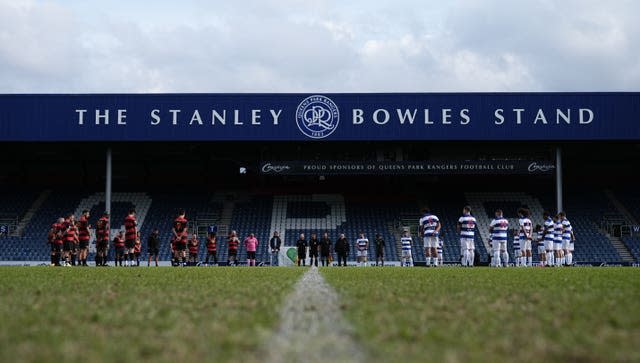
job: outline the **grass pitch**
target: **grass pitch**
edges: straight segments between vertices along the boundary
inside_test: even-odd
[[[270,268],[73,268],[26,267],[1,267],[0,272],[0,362],[123,362],[152,361],[165,362],[210,361],[214,362],[240,361],[247,353],[255,350],[277,325],[280,303],[302,274],[302,269]]]
[[[640,268],[496,269],[426,268],[391,268],[322,268],[321,273],[338,292],[343,313],[354,329],[355,338],[371,361],[383,362],[550,361],[600,362],[605,361],[640,362]],[[103,268],[1,267],[0,272],[0,362],[124,362],[155,361],[162,362],[209,361],[213,362],[260,361],[259,351],[277,327],[281,305],[306,268]]]
[[[477,268],[473,269],[447,268],[434,269],[416,268],[355,268],[345,269],[330,268],[320,270],[327,281],[335,287],[341,296],[345,316],[353,324],[356,338],[376,361],[385,362],[465,362],[469,361],[492,362],[496,361],[547,362],[636,362],[640,361],[640,269],[624,268],[500,269]]]

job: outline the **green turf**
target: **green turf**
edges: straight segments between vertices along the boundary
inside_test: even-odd
[[[491,362],[495,361],[532,362],[640,362],[640,269],[622,268],[500,269],[477,268],[473,269],[447,268],[436,269],[414,268],[349,268],[345,269],[330,268],[321,270],[327,281],[336,288],[341,297],[345,315],[354,327],[356,338],[377,362],[467,362],[472,361]]]
[[[255,350],[277,325],[279,305],[304,270],[288,268],[101,268],[1,267],[0,272],[0,362],[134,362],[139,361],[180,362],[189,361],[234,362],[242,360],[247,351]]]

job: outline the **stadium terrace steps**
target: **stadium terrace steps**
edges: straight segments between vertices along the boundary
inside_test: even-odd
[[[29,223],[32,219],[35,214],[45,201],[48,197],[51,192],[50,190],[46,190],[41,192],[22,216],[21,211],[18,211],[20,219],[16,226],[15,230],[12,234],[13,237],[21,237],[25,228]]]
[[[624,237],[622,240],[623,242],[629,250],[635,259],[635,262],[638,263],[640,262],[640,237],[636,236],[634,237],[628,236],[630,237]]]
[[[628,225],[639,225],[638,221],[634,215],[634,214],[629,211],[626,207],[611,190],[607,189],[604,192],[607,197],[611,203],[616,209],[624,218]]]
[[[609,240],[618,254],[621,258],[623,262],[633,263],[635,260],[631,252],[621,239],[617,237],[611,235],[603,231],[602,232]]]

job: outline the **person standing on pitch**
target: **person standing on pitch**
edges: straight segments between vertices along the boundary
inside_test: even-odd
[[[521,208],[518,210],[519,220],[519,236],[522,260],[520,265],[531,267],[532,265],[532,250],[533,230],[533,226],[532,222],[530,218],[530,211],[525,208]]]
[[[307,242],[306,242],[304,233],[299,234],[299,238],[296,243],[298,258],[297,265],[300,266],[301,264],[306,267],[306,256]]]
[[[113,243],[115,247],[115,257],[116,255],[114,266],[120,265],[118,266],[122,267],[123,266],[123,262],[125,254],[125,242],[124,238],[125,235],[123,231],[120,231],[116,237],[114,238]]]
[[[176,250],[176,254],[175,258],[178,264],[181,262],[183,266],[186,265],[186,261],[187,259],[186,255],[188,235],[188,221],[186,218],[186,214],[184,210],[179,210],[177,216],[174,220],[172,230],[172,236],[174,241],[174,245]]]
[[[573,266],[573,256],[575,237],[572,226],[570,222],[567,218],[565,212],[560,212],[559,215],[560,220],[563,226],[563,235],[562,233],[563,241],[563,247],[565,254],[565,265],[569,266]]]
[[[544,228],[538,224],[535,228],[534,242],[537,246],[537,250],[539,257],[539,266],[544,267],[546,264],[546,253],[544,235]]]
[[[128,214],[125,218],[124,222],[125,232],[125,243],[124,260],[125,266],[133,266],[134,253],[134,249],[137,233],[137,227],[136,212],[134,209],[130,209]]]
[[[155,266],[158,267],[158,258],[160,242],[159,237],[159,230],[155,228],[148,238],[147,246],[148,256],[148,266],[150,266],[153,256],[155,259]]]
[[[382,238],[380,234],[376,234],[374,242],[375,247],[376,259],[376,266],[378,266],[380,260],[381,266],[384,266],[384,254],[385,242]]]
[[[228,256],[227,265],[230,266],[232,261],[236,267],[238,265],[237,254],[238,254],[239,240],[237,237],[237,232],[233,229],[229,234],[227,242],[228,244]]]
[[[209,266],[211,265],[210,262],[210,257],[214,258],[213,259],[213,264],[217,264],[217,239],[215,231],[208,234],[206,246],[207,250],[207,254],[205,263]]]
[[[250,233],[248,237],[244,240],[245,247],[247,252],[247,266],[256,266],[256,253],[258,245],[258,241],[254,233]]]
[[[345,233],[341,233],[335,245],[335,250],[337,254],[338,262],[338,266],[341,266],[341,262],[343,262],[343,266],[347,267],[347,256],[350,248],[349,243],[344,234]]]
[[[545,266],[553,266],[555,262],[554,255],[554,239],[555,237],[554,232],[555,224],[549,212],[543,212],[544,226],[544,236],[546,256],[545,262]]]
[[[98,221],[96,225],[96,266],[106,266],[107,262],[109,246],[110,232],[109,217],[109,213],[105,211],[102,216]]]
[[[419,226],[420,234],[423,238],[424,249],[427,267],[430,265],[434,267],[438,265],[438,255],[437,251],[439,244],[439,236],[441,225],[439,218],[435,215],[431,214],[429,208],[424,207],[423,214],[419,221]]]
[[[489,227],[489,233],[492,239],[493,258],[492,262],[495,267],[501,267],[501,261],[503,266],[507,268],[509,261],[509,257],[507,249],[507,244],[509,224],[508,220],[503,217],[503,211],[499,209],[495,211],[495,217],[492,221]]]
[[[320,252],[321,262],[322,266],[330,266],[331,255],[332,249],[332,245],[331,241],[328,236],[328,233],[325,232],[320,240]]]
[[[198,254],[200,242],[197,236],[198,235],[194,233],[188,243],[189,256],[189,260],[188,264],[192,266],[197,266],[198,262]]]
[[[281,239],[278,231],[275,231],[269,243],[271,251],[271,265],[273,266],[277,266],[278,264],[278,257],[281,245]]]
[[[138,230],[134,246],[134,256],[136,263],[136,267],[140,267],[140,258],[142,245],[141,242],[141,235],[139,231]]]
[[[81,215],[78,221],[78,233],[79,247],[78,264],[82,266],[88,266],[87,263],[88,250],[90,237],[90,231],[91,225],[89,225],[89,221],[90,213],[88,210],[83,210]]]
[[[317,268],[318,264],[318,260],[319,246],[320,243],[317,237],[316,233],[312,233],[308,244],[309,246],[309,250],[310,266],[311,266],[315,265]]]
[[[476,224],[476,219],[471,214],[471,207],[466,205],[463,209],[463,214],[459,219],[457,225],[457,229],[460,236],[461,252],[463,253],[462,260],[462,266],[473,267],[475,256],[475,245],[474,241]]]
[[[361,267],[368,267],[368,254],[369,240],[365,236],[363,232],[359,232],[359,237],[356,241],[357,256],[358,262]]]
[[[402,248],[401,257],[401,266],[409,267],[413,266],[412,251],[412,238],[409,231],[405,230],[401,238],[401,250]]]
[[[75,260],[71,262],[71,258],[78,242],[78,230],[76,226],[75,217],[72,215],[70,215],[66,222],[65,226],[64,241],[63,250],[65,253],[65,266],[70,266],[75,265]]]
[[[564,226],[561,221],[558,213],[554,218],[554,254],[555,262],[554,266],[559,267],[563,265],[563,256],[564,254],[562,249],[563,241]]]

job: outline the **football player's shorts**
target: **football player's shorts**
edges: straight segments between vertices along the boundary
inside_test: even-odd
[[[532,245],[531,240],[526,239],[522,240],[521,238],[520,243],[521,250],[530,250],[532,249]]]
[[[500,245],[501,245],[500,241],[496,240],[492,240],[491,244],[492,248],[493,251],[496,252],[500,251]]]
[[[563,240],[563,243],[562,248],[566,250],[569,250],[570,245],[570,243],[571,245],[570,240],[567,239]]]
[[[402,253],[401,254],[402,258],[412,258],[412,254],[411,250],[402,250]]]
[[[546,249],[544,244],[539,244],[538,247],[538,254],[541,255],[546,253]]]
[[[358,250],[357,253],[357,257],[367,257],[368,253],[368,251],[366,250]]]
[[[425,237],[423,238],[424,248],[437,248],[439,245],[439,241],[438,237],[434,237],[436,236],[432,237]]]
[[[568,250],[570,251],[574,251],[575,247],[575,246],[573,242],[571,242],[570,241]]]
[[[552,240],[545,240],[545,249],[550,251],[554,249],[554,241]]]
[[[553,250],[558,251],[558,250],[562,250],[562,244],[563,246],[562,240],[555,240],[553,246]]]
[[[461,238],[460,240],[461,244],[461,248],[469,250],[474,250],[475,248],[475,246],[474,239],[470,238]]]

